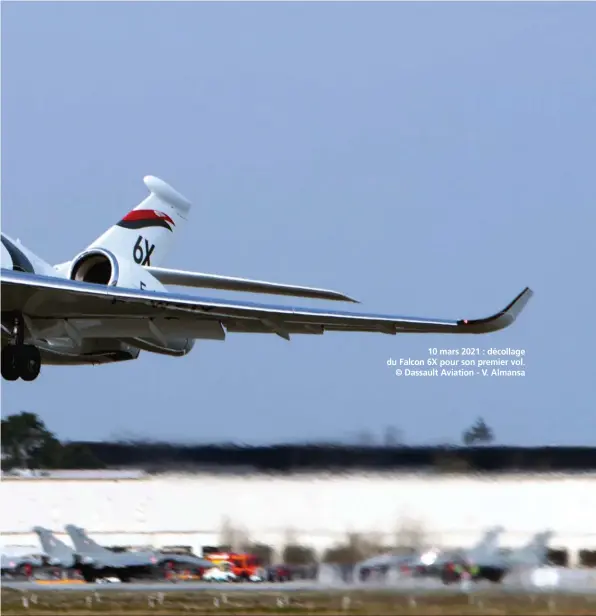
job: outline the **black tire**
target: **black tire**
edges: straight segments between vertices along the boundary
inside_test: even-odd
[[[2,349],[1,356],[1,373],[3,378],[8,381],[16,381],[19,377],[19,368],[18,370],[16,347],[13,345],[8,345]]]
[[[504,577],[505,572],[502,570],[494,568],[489,568],[482,572],[484,578],[492,583],[496,584],[501,583]]]
[[[97,578],[96,577],[94,573],[88,570],[82,570],[81,573],[85,582],[88,583],[95,583]]]
[[[35,380],[39,375],[41,367],[41,355],[39,349],[33,345],[23,345],[17,348],[16,361],[21,379],[29,382]]]
[[[457,572],[450,570],[445,569],[441,574],[441,580],[443,584],[448,585],[459,581],[461,577]]]

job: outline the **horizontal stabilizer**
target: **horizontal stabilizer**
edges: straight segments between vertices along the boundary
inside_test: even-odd
[[[145,268],[163,284],[182,286],[186,287],[219,289],[224,290],[300,297],[359,303],[357,300],[337,291],[269,282],[242,278],[170,269],[150,266]]]

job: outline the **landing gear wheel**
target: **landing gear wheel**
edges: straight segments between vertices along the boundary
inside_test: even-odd
[[[13,345],[9,345],[2,349],[1,356],[1,374],[4,379],[10,381],[16,381],[19,377],[19,369],[17,359],[16,347]]]
[[[25,381],[32,381],[36,379],[40,372],[41,366],[41,355],[39,349],[32,345],[23,345],[17,348],[17,363],[19,370],[19,376]]]
[[[26,381],[33,381],[38,377],[41,367],[41,355],[39,349],[33,345],[15,345],[11,344],[2,349],[1,364],[1,373],[3,378],[9,381],[16,381],[19,377]]]

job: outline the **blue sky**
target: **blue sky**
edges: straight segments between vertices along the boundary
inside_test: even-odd
[[[309,439],[348,439],[365,430],[377,436],[393,424],[409,443],[454,441],[481,414],[494,429],[499,443],[595,445],[594,388],[596,328],[589,313],[596,302],[594,258],[596,127],[596,46],[593,4],[567,3],[329,3],[6,3],[2,5],[2,228],[52,263],[66,261],[147,196],[142,176],[154,173],[194,202],[191,219],[167,266],[333,288],[358,297],[363,311],[447,318],[481,317],[499,310],[527,284],[535,290],[534,298],[513,328],[483,337],[331,333],[287,342],[275,336],[230,335],[226,343],[202,342],[183,360],[145,354],[134,363],[101,367],[45,367],[37,382],[2,383],[2,414],[34,410],[63,438],[99,439],[119,436],[257,442]],[[429,347],[456,348],[464,346],[526,349],[526,377],[397,379],[386,364],[388,358],[427,358]],[[329,306],[309,300],[292,300],[300,305]]]

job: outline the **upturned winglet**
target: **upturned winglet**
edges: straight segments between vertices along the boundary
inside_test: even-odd
[[[458,321],[458,327],[465,331],[465,333],[476,333],[481,334],[501,330],[511,325],[524,308],[534,293],[529,287],[526,287],[506,308],[492,316],[481,319],[466,319]]]

